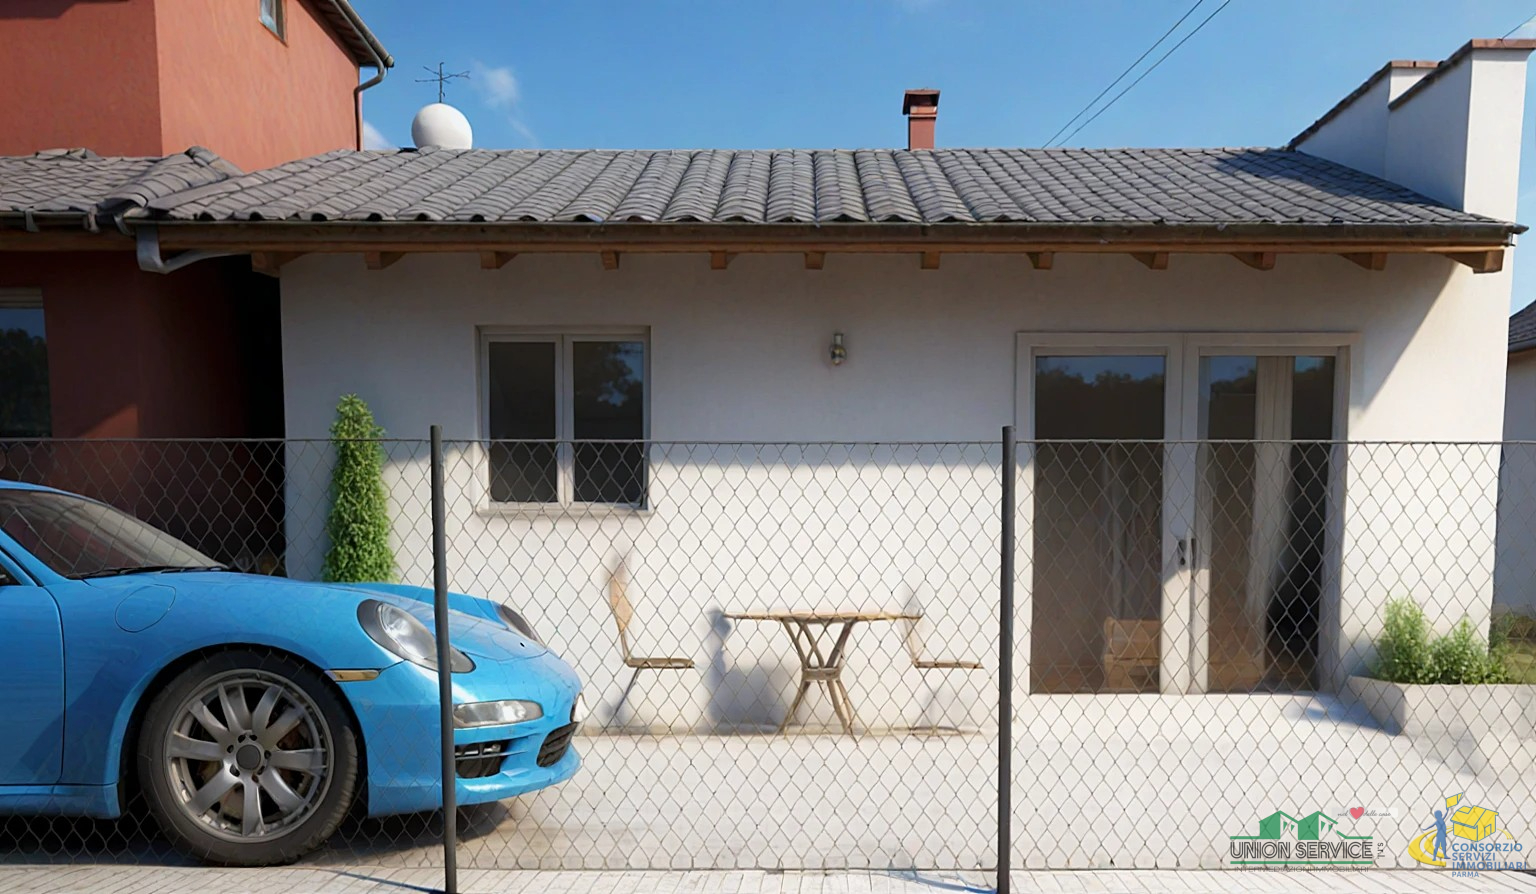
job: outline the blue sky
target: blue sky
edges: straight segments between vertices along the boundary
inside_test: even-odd
[[[605,2],[522,3],[505,0],[355,0],[355,5],[397,60],[385,82],[365,94],[365,118],[383,141],[406,146],[414,110],[436,98],[435,85],[414,82],[439,62],[472,78],[448,85],[448,100],[469,115],[478,147],[743,148],[901,146],[906,139],[899,99],[907,87],[937,87],[943,91],[936,141],[942,146],[1041,146],[1194,4],[1194,0],[757,0],[753,2]],[[1536,15],[1536,0],[1233,0],[1213,20],[1067,145],[1112,146],[1281,146],[1389,58],[1442,59],[1470,37],[1499,37]],[[1536,225],[1536,107],[1525,116],[1520,220]],[[1536,299],[1536,271],[1516,261],[1515,308]],[[1145,65],[1224,2],[1207,0]],[[1514,36],[1536,36],[1534,24]]]

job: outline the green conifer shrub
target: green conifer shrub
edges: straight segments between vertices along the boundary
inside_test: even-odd
[[[390,530],[387,496],[382,478],[384,451],[380,440],[385,432],[376,423],[366,403],[354,393],[340,399],[330,432],[336,460],[332,471],[331,506],[326,526],[329,543],[323,569],[323,580],[331,582],[394,582],[396,578],[395,559],[389,544]]]

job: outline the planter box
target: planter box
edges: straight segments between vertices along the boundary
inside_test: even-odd
[[[1536,685],[1522,684],[1476,685],[1421,685],[1392,683],[1367,677],[1351,676],[1346,687],[1348,696],[1361,703],[1384,730],[1396,735],[1432,738],[1455,738],[1492,736],[1536,739]]]

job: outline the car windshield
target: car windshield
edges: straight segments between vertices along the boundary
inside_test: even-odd
[[[110,506],[65,493],[16,489],[0,489],[0,529],[54,572],[75,579],[146,571],[220,568],[218,563],[174,538]]]

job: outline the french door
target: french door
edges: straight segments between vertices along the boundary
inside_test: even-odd
[[[1212,335],[1095,333],[1021,333],[1018,346],[1017,421],[1021,443],[1020,520],[1028,555],[1016,585],[1030,632],[1022,648],[1029,665],[1031,692],[1191,692],[1313,688],[1327,603],[1338,465],[1329,442],[1342,434],[1348,335]]]

